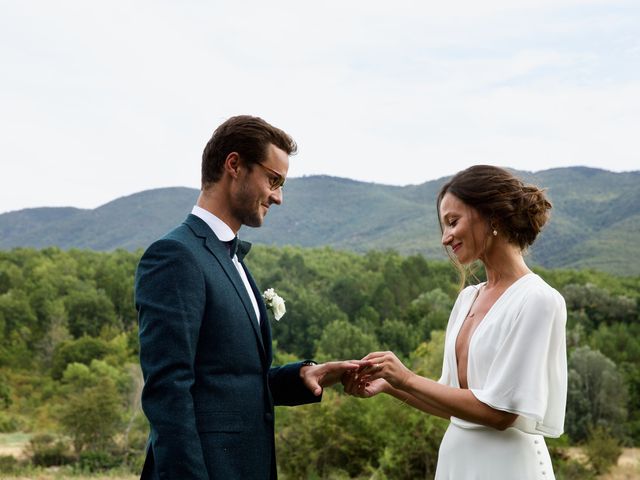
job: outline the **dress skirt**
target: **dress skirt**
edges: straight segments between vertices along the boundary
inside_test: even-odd
[[[547,480],[555,478],[552,467],[549,453],[543,437],[539,435],[525,433],[515,428],[511,428],[501,431],[486,427],[472,428],[464,428],[451,422],[440,446],[435,480]]]

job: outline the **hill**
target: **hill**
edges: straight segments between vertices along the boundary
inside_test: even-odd
[[[263,229],[242,228],[241,235],[244,239],[269,245],[328,246],[361,252],[373,249],[394,249],[405,254],[420,253],[429,258],[444,258],[435,209],[435,196],[446,178],[403,187],[374,184],[327,176],[312,176],[290,179],[284,192],[284,207],[271,209]],[[570,167],[533,172],[516,172],[527,180],[546,187],[553,203],[552,220],[531,252],[531,262],[549,268],[591,268],[624,275],[640,275],[640,171],[618,173],[583,167]],[[190,210],[198,195],[197,189],[177,187],[145,191],[117,199],[93,210],[70,208],[35,208],[0,214],[0,248],[58,246],[62,248],[83,248],[102,250],[143,248],[181,221]]]

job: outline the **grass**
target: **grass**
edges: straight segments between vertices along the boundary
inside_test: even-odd
[[[30,440],[31,435],[27,433],[17,432],[14,433],[0,433],[0,446],[8,446],[21,445],[25,444]]]
[[[139,479],[139,475],[123,474],[98,474],[90,476],[79,474],[75,474],[59,471],[57,472],[49,472],[35,473],[28,476],[21,475],[19,476],[4,476],[2,480],[61,480],[65,479],[82,480],[130,480]]]
[[[131,480],[138,479],[139,475],[117,471],[107,472],[90,475],[72,471],[70,467],[56,467],[47,469],[26,467],[21,473],[13,475],[5,473],[1,474],[3,480],[60,480],[68,479],[77,480]],[[601,476],[599,480],[625,480],[640,479],[640,448],[625,448],[616,466],[608,474]],[[20,456],[21,451],[31,438],[30,434],[19,432],[8,434],[4,433],[0,434],[0,455],[9,455]],[[574,458],[581,457],[582,453],[579,448],[572,447],[569,450]]]
[[[17,458],[21,458],[24,447],[28,443],[31,436],[30,434],[19,432],[14,433],[0,433],[0,456],[4,456],[11,455]]]
[[[73,472],[70,467],[55,467],[49,468],[21,467],[20,472],[13,474],[0,472],[0,478],[8,480],[61,480],[65,479],[82,480],[131,480],[138,479],[139,475],[118,471],[106,472],[90,475],[83,473]],[[29,441],[32,435],[26,433],[19,432],[15,433],[0,433],[0,456],[11,455],[21,459],[22,451]]]

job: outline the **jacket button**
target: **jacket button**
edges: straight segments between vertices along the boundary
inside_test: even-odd
[[[269,413],[265,413],[264,417],[265,421],[270,422],[272,422],[274,417],[273,418],[273,414]]]

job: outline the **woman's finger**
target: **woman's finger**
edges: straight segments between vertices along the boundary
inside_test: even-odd
[[[385,352],[372,352],[361,359],[364,361],[374,361],[372,360],[383,356],[384,356]]]

